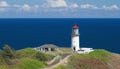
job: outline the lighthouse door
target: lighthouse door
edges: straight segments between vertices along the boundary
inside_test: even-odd
[[[73,48],[74,52],[76,49],[74,46]]]

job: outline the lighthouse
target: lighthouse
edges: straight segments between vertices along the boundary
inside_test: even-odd
[[[79,31],[79,27],[75,24],[72,28],[72,36],[71,40],[72,38],[71,46],[73,51],[77,51],[81,48],[79,46],[80,44],[79,40],[80,42],[79,38],[80,40],[79,34],[80,36]]]

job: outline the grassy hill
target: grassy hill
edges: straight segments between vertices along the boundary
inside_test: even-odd
[[[16,51],[12,49],[7,45],[5,45],[1,51],[0,49],[0,69],[36,69],[43,68],[48,66],[48,67],[50,66],[46,63],[51,60],[58,55],[62,57],[66,57],[64,56],[71,54],[72,52],[70,48],[61,48],[58,50],[57,51],[44,53],[45,52],[39,52],[35,50],[32,48],[27,48],[19,50],[16,50]],[[112,53],[108,51],[104,50],[96,50],[88,54],[81,54],[75,53],[71,56],[68,58],[67,63],[62,64],[57,67],[53,68],[54,69],[120,69],[120,55],[118,54]],[[62,58],[59,59],[58,62],[59,62],[60,59],[62,59]]]
[[[104,50],[96,50],[88,54],[77,54],[77,53],[70,57],[67,64],[60,65],[57,67],[53,69],[120,69],[120,55],[118,54],[112,53],[108,51]]]
[[[0,69],[36,69],[46,67],[47,65],[46,61],[49,61],[55,57],[54,55],[49,53],[48,55],[48,53],[40,52],[37,51],[32,48],[27,48],[19,50],[15,50],[17,51],[11,49],[8,45],[5,45],[1,51],[0,49]]]

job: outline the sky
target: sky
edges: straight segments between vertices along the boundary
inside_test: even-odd
[[[0,0],[0,18],[120,18],[120,0]]]

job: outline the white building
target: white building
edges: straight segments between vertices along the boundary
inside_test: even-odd
[[[51,44],[44,44],[44,45],[34,48],[35,50],[43,52],[49,52],[57,50],[59,48],[55,45]]]
[[[78,53],[83,54],[87,54],[95,50],[92,49],[94,48],[79,48],[81,49],[77,51]]]
[[[72,28],[72,36],[71,40],[72,38],[71,42],[71,46],[72,50],[78,53],[83,54],[87,54],[95,50],[92,49],[94,48],[80,48],[80,40],[79,27],[76,25],[75,24]]]
[[[78,51],[80,46],[78,45],[80,45],[79,41],[80,43],[79,38],[80,40],[79,35],[80,35],[79,32],[79,27],[76,25],[75,24],[72,28],[72,41],[71,46],[72,44],[72,50],[74,51]]]

